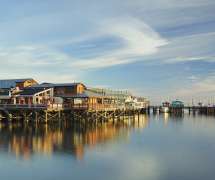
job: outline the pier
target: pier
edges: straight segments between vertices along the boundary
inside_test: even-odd
[[[86,121],[91,123],[106,122],[111,119],[114,121],[118,121],[121,117],[125,118],[127,116],[131,117],[132,116],[143,114],[147,113],[148,108],[123,108],[115,106],[113,107],[108,106],[108,107],[101,106],[97,107],[83,106],[77,106],[71,107],[67,106],[63,107],[61,106],[57,107],[52,105],[48,106],[42,105],[26,105],[0,104],[0,120],[11,122],[20,121],[24,122],[47,123],[57,122],[62,121],[65,119],[73,121]]]
[[[110,106],[80,106],[82,105],[72,107],[67,105],[63,106],[51,105],[48,106],[44,105],[26,105],[0,104],[0,120],[10,122],[27,122],[42,123],[46,123],[61,122],[65,120],[85,122],[92,123],[107,122],[110,120],[117,121],[121,119],[126,119],[126,117],[132,117],[136,116],[138,117],[142,114],[150,114],[151,111],[154,114],[161,113],[161,106],[150,106],[146,108],[138,108]],[[169,113],[175,115],[182,115],[185,111],[189,114],[195,115],[199,114],[206,115],[215,115],[215,107],[209,107],[205,106],[201,107],[195,106],[186,106],[182,108],[170,108]]]
[[[183,107],[169,107],[169,113],[172,114],[182,114],[186,111],[190,114],[197,115],[195,114],[211,115],[215,115],[215,107],[209,106],[185,106]],[[154,114],[158,113],[162,113],[161,110],[162,107],[160,106],[150,106],[149,108]]]

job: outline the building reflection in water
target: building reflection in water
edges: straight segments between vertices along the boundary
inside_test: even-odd
[[[128,139],[132,129],[143,129],[148,126],[149,121],[148,116],[142,115],[144,116],[137,116],[130,119],[124,120],[116,123],[110,122],[99,124],[93,126],[88,124],[79,123],[73,124],[66,122],[62,125],[48,125],[10,124],[8,125],[4,124],[0,124],[0,151],[5,150],[17,157],[23,158],[27,160],[31,158],[35,154],[50,156],[54,153],[68,153],[75,156],[78,159],[82,159],[86,148],[94,148],[98,144],[103,143],[107,143],[111,141],[118,141]]]

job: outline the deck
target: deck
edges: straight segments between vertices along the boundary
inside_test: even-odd
[[[36,105],[28,104],[30,105],[5,104],[0,104],[0,108],[2,109],[9,110],[39,110],[58,111],[70,110],[83,111],[90,111],[88,112],[95,111],[111,111],[120,110],[124,111],[129,110],[140,110],[145,108],[143,107],[130,107],[114,105],[103,105],[105,104],[99,105],[68,105],[56,104],[44,105],[40,104]]]

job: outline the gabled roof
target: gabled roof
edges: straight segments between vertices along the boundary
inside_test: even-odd
[[[31,88],[26,88],[22,91],[18,93],[18,95],[23,96],[32,96],[40,92],[42,92],[50,88],[42,88],[44,87],[39,88],[35,88],[29,87]]]
[[[10,79],[0,80],[0,87],[1,89],[6,88],[14,88],[16,85],[16,83],[24,82],[28,80],[34,80],[31,78],[27,78],[25,79]]]
[[[82,84],[84,87],[85,85],[81,83],[43,83],[41,84],[35,85],[32,87],[46,87],[47,89],[47,87],[51,88],[56,87],[70,87],[75,86],[79,84]]]

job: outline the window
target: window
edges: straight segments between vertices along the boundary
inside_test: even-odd
[[[102,104],[102,99],[97,99],[97,103],[99,104]]]

